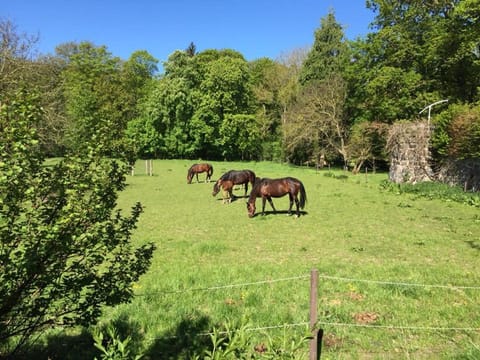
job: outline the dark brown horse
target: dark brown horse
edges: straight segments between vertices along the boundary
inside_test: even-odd
[[[270,204],[274,212],[276,212],[272,199],[272,197],[282,197],[288,194],[290,202],[289,206],[288,215],[290,215],[294,201],[296,206],[296,214],[298,218],[300,215],[299,209],[304,209],[307,200],[305,188],[303,184],[300,180],[290,177],[284,177],[286,178],[272,179],[265,178],[259,179],[258,177],[248,199],[247,205],[248,217],[254,217],[256,208],[255,204],[257,196],[262,198],[262,215],[264,215],[265,206],[267,199]]]
[[[198,175],[200,173],[206,172],[206,178],[205,182],[209,182],[213,173],[213,166],[210,164],[206,163],[202,163],[200,164],[195,164],[190,167],[187,174],[187,184],[191,184],[194,175],[196,176],[197,182],[198,183],[199,182]]]
[[[223,189],[223,203],[230,203],[234,197],[233,193],[233,189],[234,185],[244,185],[245,191],[245,198],[247,195],[249,182],[253,187],[255,180],[256,176],[254,172],[250,170],[230,170],[222,175],[213,186],[212,196],[216,196],[221,189]]]

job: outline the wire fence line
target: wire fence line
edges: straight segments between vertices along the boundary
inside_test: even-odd
[[[289,277],[276,279],[264,280],[254,282],[220,285],[207,287],[203,287],[164,291],[135,294],[133,295],[138,297],[167,294],[176,294],[200,291],[212,291],[231,288],[245,287],[249,286],[258,285],[297,280],[305,280],[310,278],[310,275],[301,275],[299,276]],[[368,283],[380,285],[388,285],[408,287],[415,287],[434,288],[454,290],[480,290],[480,286],[462,286],[438,284],[428,284],[401,282],[374,280],[362,279],[325,275],[319,274],[319,278],[329,280],[333,280],[345,282],[353,282]]]
[[[422,331],[460,331],[473,332],[480,331],[480,328],[470,327],[446,327],[424,326],[413,326],[391,325],[360,324],[354,323],[327,322],[321,321],[317,321],[317,325],[331,326],[336,327],[346,327],[365,328],[378,329],[399,330]],[[245,331],[260,331],[280,329],[295,327],[309,327],[309,322],[302,322],[300,323],[284,324],[278,325],[246,328]],[[213,335],[213,333],[200,333],[199,336],[206,336]],[[226,330],[218,333],[221,334],[227,334]]]
[[[422,331],[453,331],[476,332],[480,331],[480,327],[449,327],[427,326],[391,325],[362,324],[356,323],[348,323],[321,321],[316,320],[316,325],[339,327],[361,328],[370,329]],[[352,282],[369,283],[379,285],[389,285],[409,287],[415,287],[434,288],[450,290],[480,290],[480,286],[462,286],[438,284],[426,284],[402,282],[373,280],[343,277],[318,274],[318,277],[327,280],[347,282]],[[162,294],[179,294],[188,292],[203,291],[212,291],[231,288],[235,288],[289,281],[304,280],[310,279],[310,275],[305,275],[243,283],[231,284],[178,290],[154,292],[146,294],[135,294],[135,296],[148,296]],[[277,325],[258,327],[246,328],[245,331],[262,331],[278,329],[290,327],[309,326],[309,322]],[[195,334],[198,336],[210,336],[215,334],[212,332]],[[216,334],[226,334],[229,332],[221,331]]]
[[[474,290],[480,290],[480,286],[461,286],[453,285],[431,284],[409,283],[405,282],[383,281],[372,280],[349,278],[343,277],[339,277],[324,275],[319,275],[319,278],[342,281],[351,282],[355,282],[370,283],[380,285],[390,285],[410,287],[440,288],[442,289],[459,290],[463,290],[467,289]]]
[[[319,321],[315,324],[319,325],[337,327],[361,328],[370,329],[390,330],[401,331],[452,331],[475,332],[480,331],[480,328],[470,327],[445,327],[423,326],[412,326],[390,325],[361,324],[351,323],[329,322]],[[302,322],[300,323],[296,323],[276,325],[269,326],[249,327],[243,329],[247,332],[258,332],[297,327],[309,327],[309,322]],[[216,334],[225,335],[237,331],[237,330],[229,331],[208,332],[195,334],[195,336],[212,336]],[[153,337],[148,339],[151,341],[165,339],[162,338]],[[167,338],[174,339],[180,336],[172,335]]]
[[[166,291],[162,291],[140,294],[133,294],[138,297],[145,296],[157,295],[166,294],[175,294],[191,292],[200,291],[211,291],[230,288],[245,287],[255,285],[269,284],[274,283],[287,281],[298,280],[302,280],[309,279],[311,275],[302,275],[304,276],[299,276],[269,280],[265,280],[253,282],[233,284],[205,287],[193,288],[177,290]]]
[[[318,321],[317,324],[320,325],[324,325],[340,327],[348,327],[365,328],[380,329],[403,330],[407,330],[416,331],[414,330],[423,331],[460,331],[473,332],[480,331],[480,327],[477,328],[473,327],[446,327],[424,326],[413,326],[391,325],[387,325],[365,324],[349,323],[328,322]]]

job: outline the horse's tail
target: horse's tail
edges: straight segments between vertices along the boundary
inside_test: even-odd
[[[299,180],[300,189],[299,206],[303,210],[307,201],[307,197],[305,188],[302,182],[300,181]]]
[[[212,176],[213,174],[213,170],[214,170],[212,165],[210,164],[209,163],[209,168],[207,174],[209,175],[207,176]]]

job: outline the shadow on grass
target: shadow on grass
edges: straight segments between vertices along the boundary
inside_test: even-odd
[[[31,360],[43,359],[56,360],[58,359],[73,360],[92,359],[99,354],[93,344],[93,340],[91,335],[85,328],[80,334],[70,335],[64,332],[53,335],[47,335],[44,343],[40,344],[37,343],[16,353],[10,357],[6,357],[6,359]]]
[[[208,333],[211,326],[209,318],[204,315],[194,319],[183,318],[176,327],[166,332],[162,337],[155,339],[153,343],[145,353],[145,358],[154,360],[159,359],[191,359],[195,354],[199,355],[203,354],[206,349],[211,348],[211,341],[209,335],[201,335]]]
[[[480,251],[480,242],[472,241],[473,240],[469,240],[465,242],[473,249],[475,249]]]
[[[210,319],[205,316],[198,316],[194,318],[183,318],[178,324],[158,338],[152,339],[146,338],[140,324],[125,317],[118,319],[111,323],[122,341],[129,337],[131,339],[128,347],[132,359],[139,354],[143,354],[142,359],[148,360],[167,359],[190,359],[196,354],[202,355],[206,349],[211,348],[211,339],[207,334],[211,329]],[[70,335],[64,332],[46,337],[45,343],[32,346],[21,353],[17,353],[12,357],[5,359],[28,360],[73,360],[98,359],[102,358],[100,351],[95,347],[93,337],[87,329],[83,329],[80,334]],[[104,325],[102,329],[105,337],[106,329],[109,325]]]
[[[243,199],[248,199],[249,196],[247,195],[245,196],[233,195],[231,199],[230,198],[230,203],[231,203],[242,200]],[[226,198],[218,198],[215,200],[223,202],[228,199]],[[227,202],[225,202],[225,204],[230,204]]]
[[[270,215],[288,215],[288,210],[282,210],[278,211],[278,209],[276,212],[272,210],[273,211],[265,211],[263,215],[261,214],[263,213],[259,212],[255,213],[254,217],[260,217]],[[307,215],[309,213],[306,211],[299,211],[300,215],[300,217]],[[292,217],[296,216],[296,211],[294,210],[293,209],[290,215]]]

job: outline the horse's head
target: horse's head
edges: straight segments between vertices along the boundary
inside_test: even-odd
[[[189,171],[187,175],[187,184],[191,184],[191,183],[193,177],[193,173]]]
[[[247,207],[248,217],[252,218],[255,214],[256,209],[255,204],[255,202],[247,202]]]
[[[219,179],[214,185],[213,187],[212,196],[216,196],[219,192],[220,190],[221,180]]]

